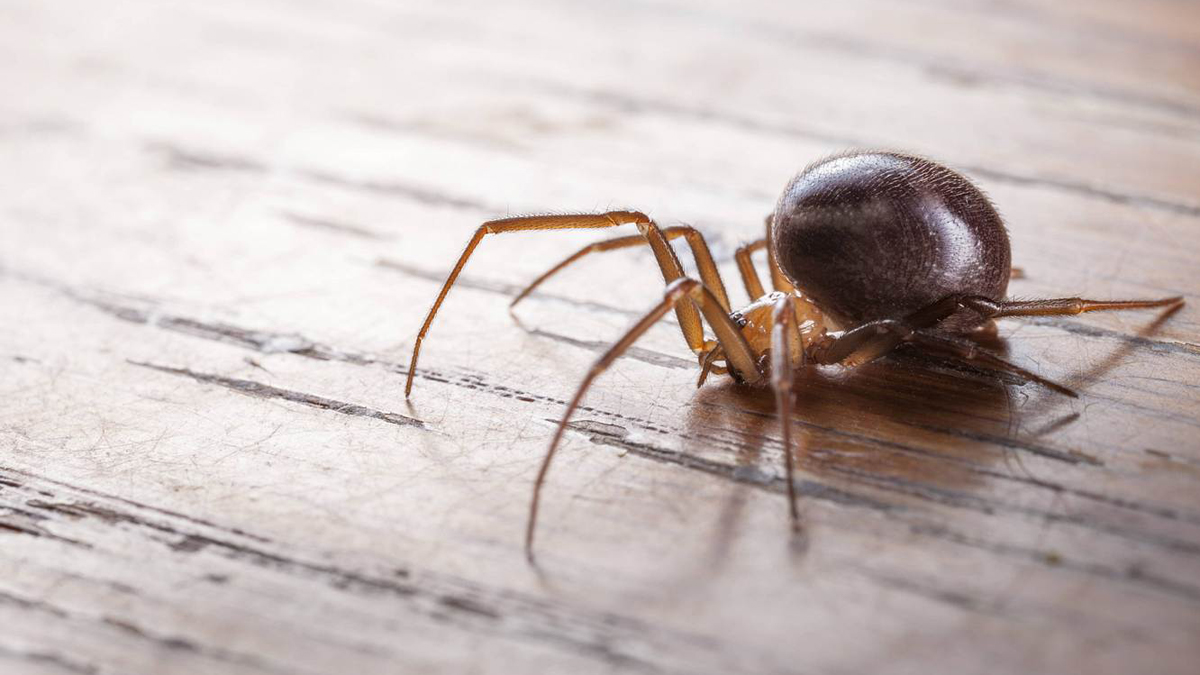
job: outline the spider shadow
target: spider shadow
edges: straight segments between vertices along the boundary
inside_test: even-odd
[[[802,524],[798,533],[789,540],[790,555],[798,561],[813,543],[814,529],[803,515],[808,503],[826,501],[886,510],[927,494],[970,491],[996,473],[992,465],[1011,460],[1013,451],[1048,431],[1055,431],[1072,423],[1079,416],[1072,412],[1047,421],[1044,414],[1028,415],[1031,400],[1046,400],[1060,396],[1002,374],[963,366],[904,351],[854,369],[810,368],[797,371],[792,426]],[[715,522],[706,568],[714,572],[721,570],[736,539],[752,489],[766,489],[779,495],[779,512],[786,513],[782,447],[774,394],[770,388],[746,388],[727,381],[698,390],[686,422],[687,438],[718,440],[735,451],[734,488]],[[1038,420],[1043,430],[1021,431],[1024,422]],[[1014,392],[1028,398],[1014,406]]]
[[[1123,363],[1127,362],[1139,349],[1145,347],[1145,341],[1153,335],[1172,317],[1185,308],[1184,303],[1168,308],[1143,327],[1129,335],[1119,333],[1115,336],[1121,340],[1121,344],[1108,355],[1090,367],[1071,378],[1070,384],[1077,387],[1089,383],[1099,381]]]
[[[800,504],[810,499],[844,500],[844,495],[869,492],[873,498],[896,503],[924,490],[968,492],[998,474],[992,465],[1004,461],[1008,475],[1030,474],[1021,461],[1024,452],[1100,462],[1081,452],[1047,445],[1044,440],[1071,426],[1080,416],[1070,399],[1026,382],[1010,374],[983,370],[909,350],[899,350],[885,358],[853,369],[802,369],[795,374],[796,399],[792,420]],[[735,446],[735,461],[743,475],[761,476],[767,461],[780,466],[777,480],[739,481],[716,521],[707,563],[712,571],[720,570],[737,536],[750,489],[766,487],[783,497],[782,454],[774,393],[768,388],[744,388],[727,381],[700,389],[686,419],[687,437],[695,439],[722,435]],[[1076,385],[1100,380],[1134,355],[1143,340],[1155,333],[1181,306],[1168,309],[1117,345],[1109,355],[1070,379]],[[802,556],[811,542],[812,528],[805,525],[791,543],[791,553]],[[985,341],[984,347],[1002,353],[1008,350],[1006,339]]]

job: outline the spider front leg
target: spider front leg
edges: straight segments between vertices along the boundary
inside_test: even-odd
[[[763,375],[758,369],[754,355],[738,327],[724,310],[713,293],[698,281],[683,276],[669,284],[662,299],[601,356],[588,371],[566,409],[545,455],[534,483],[525,537],[526,556],[533,561],[532,549],[539,507],[541,490],[570,418],[595,379],[606,370],[641,336],[673,307],[683,304],[699,308],[712,327],[732,371],[743,381],[754,385],[762,381]]]
[[[518,217],[489,221],[479,227],[450,273],[428,314],[415,340],[405,387],[405,397],[410,396],[421,345],[440,306],[469,258],[485,235],[521,231],[606,228],[635,223],[644,237],[649,243],[662,269],[664,278],[668,283],[683,276],[683,271],[673,250],[656,224],[645,214],[635,211],[613,211],[601,214],[578,214]],[[700,315],[695,306],[689,303],[678,303],[676,310],[681,330],[692,352],[699,354],[706,349]]]
[[[799,530],[799,513],[794,481],[794,459],[791,438],[792,420],[791,416],[794,397],[794,369],[804,365],[805,356],[796,319],[793,296],[785,295],[774,304],[771,352],[771,382],[776,398],[777,414],[781,422],[784,463],[784,475],[787,485],[790,518],[793,530]]]
[[[709,288],[725,309],[729,311],[730,305],[725,287],[708,245],[702,233],[688,225],[679,225],[664,228],[660,228],[664,238],[669,241],[683,236],[691,251],[702,282]],[[589,254],[645,245],[648,241],[644,235],[633,235],[601,241],[589,244],[557,264],[534,280],[511,301],[510,308],[514,307],[545,281],[563,269]]]

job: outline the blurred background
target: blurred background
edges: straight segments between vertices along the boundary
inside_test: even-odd
[[[703,226],[726,246],[755,234],[791,174],[822,155],[858,146],[898,149],[930,156],[968,173],[989,191],[1014,230],[1017,259],[1030,268],[1044,267],[1046,288],[1088,285],[1094,276],[1118,272],[1144,239],[1173,239],[1200,210],[1195,155],[1200,138],[1200,24],[1194,3],[1173,0],[1040,3],[1017,0],[804,3],[620,1],[514,2],[503,7],[463,2],[117,2],[100,5],[3,2],[6,167],[10,207],[31,221],[63,222],[54,209],[87,211],[90,230],[128,231],[156,205],[143,191],[181,190],[196,202],[171,211],[172,233],[193,222],[254,225],[261,213],[361,224],[379,235],[420,234],[420,224],[453,226],[456,232],[420,255],[441,268],[474,222],[495,214],[630,207]],[[1063,226],[1066,218],[1096,233],[1120,232],[1121,249],[1096,247],[1092,261],[1066,278],[1052,261],[1076,251],[1076,240],[1041,238],[1041,229]],[[81,183],[105,201],[103,207],[53,197]],[[47,241],[58,253],[87,238],[63,236]],[[1143,207],[1118,223],[1111,206]],[[389,189],[416,197],[386,202]],[[154,181],[127,179],[138,172],[154,172]]]

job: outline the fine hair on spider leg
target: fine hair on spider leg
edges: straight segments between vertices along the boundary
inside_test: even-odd
[[[571,229],[597,229],[649,221],[648,217],[639,212],[625,211],[614,211],[601,214],[577,214],[534,216],[525,216],[488,221],[479,226],[448,276],[428,313],[415,339],[405,386],[405,396],[410,397],[421,346],[443,301],[473,252],[487,234],[499,234],[508,232]]]

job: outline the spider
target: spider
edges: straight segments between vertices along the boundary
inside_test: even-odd
[[[535,478],[525,534],[525,552],[531,561],[541,490],[569,420],[594,380],[672,308],[688,346],[698,358],[700,387],[710,373],[730,375],[740,385],[773,387],[781,427],[790,521],[794,530],[799,526],[790,425],[795,369],[813,365],[857,366],[880,357],[902,344],[1019,376],[1070,397],[1077,394],[978,347],[977,341],[996,337],[996,317],[1070,315],[1093,311],[1183,306],[1183,298],[1107,301],[1073,298],[1006,300],[1007,284],[1014,273],[1007,230],[988,198],[964,176],[928,159],[894,152],[856,151],[825,158],[810,165],[789,181],[766,225],[766,236],[736,249],[735,261],[752,303],[737,311],[732,310],[726,289],[703,235],[688,224],[662,228],[641,211],[513,217],[485,222],[477,230],[444,283],[415,340],[405,390],[410,396],[420,347],[441,304],[473,251],[486,235],[520,231],[609,228],[633,223],[641,234],[600,241],[585,247],[541,275],[511,302],[514,306],[552,275],[588,254],[649,244],[667,285],[663,297],[593,364],[567,406]],[[699,279],[686,277],[670,240],[684,238],[695,260]],[[765,292],[750,255],[765,247],[773,290]],[[714,337],[705,336],[702,318],[707,321]]]

